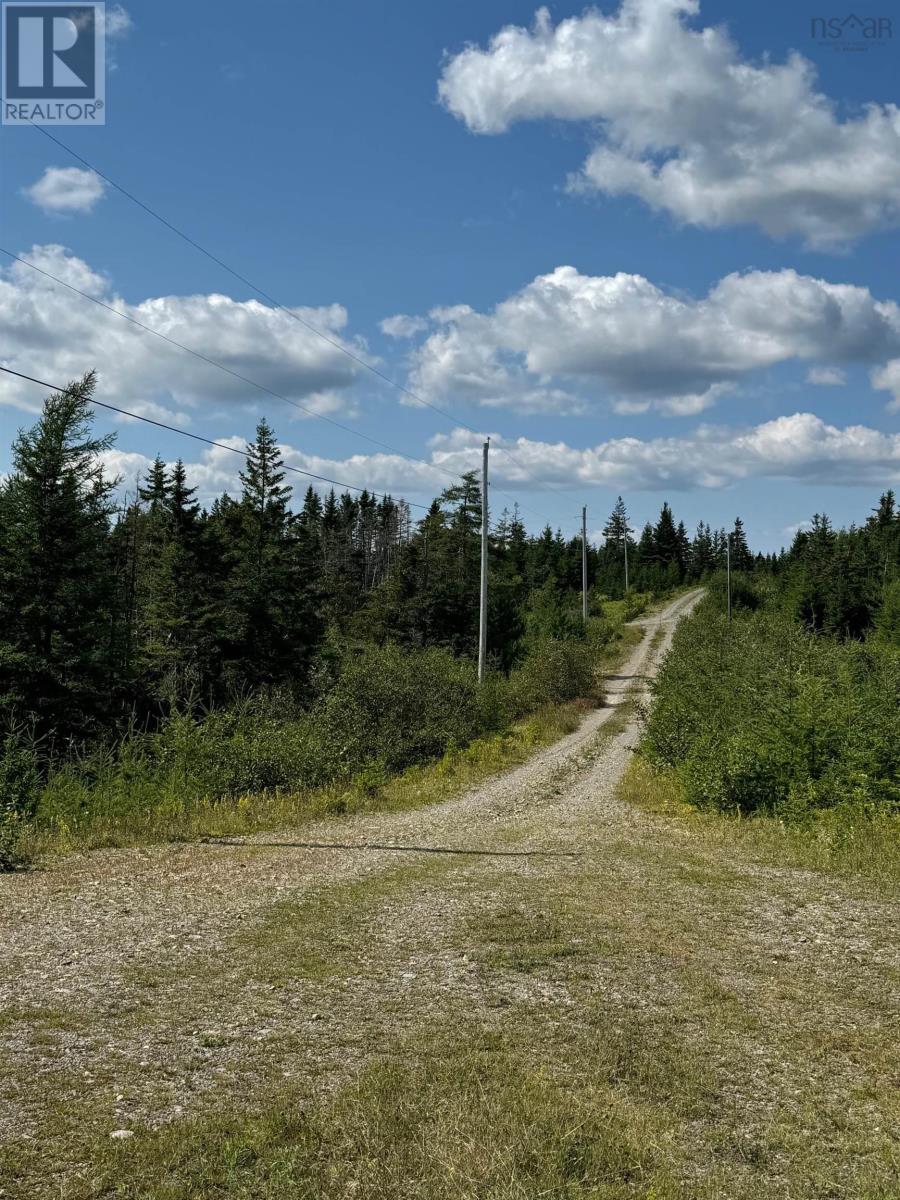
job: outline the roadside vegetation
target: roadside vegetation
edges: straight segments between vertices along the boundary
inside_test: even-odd
[[[390,647],[355,657],[321,705],[287,720],[281,704],[248,704],[204,716],[176,715],[154,733],[131,733],[115,746],[64,764],[42,783],[34,758],[20,750],[19,777],[33,781],[36,797],[29,820],[9,824],[20,863],[54,852],[209,836],[228,836],[281,827],[326,814],[405,808],[443,800],[517,763],[578,727],[585,711],[601,702],[600,676],[640,639],[640,630],[597,618],[591,622],[589,638],[561,644],[507,677],[496,675],[478,690],[472,665],[438,651],[417,653]]]
[[[892,493],[887,493],[870,519],[860,528],[836,532],[819,516],[772,571],[738,574],[733,581],[733,616],[728,618],[724,579],[713,580],[703,601],[675,633],[672,649],[656,679],[643,742],[645,765],[632,769],[628,792],[657,811],[706,814],[703,828],[710,829],[709,813],[729,816],[732,832],[768,852],[783,853],[799,863],[900,877],[900,622],[899,618],[900,520]]]
[[[587,1200],[894,1200],[900,1168],[893,1131],[897,1116],[892,913],[882,889],[844,877],[762,867],[756,842],[700,836],[708,826],[630,810],[612,794],[635,729],[628,721],[614,733],[608,725],[584,759],[483,805],[484,821],[449,807],[427,815],[431,845],[459,844],[449,830],[495,852],[394,857],[360,877],[337,883],[313,861],[313,886],[273,898],[256,921],[229,922],[228,953],[192,954],[186,965],[160,960],[140,999],[109,1014],[103,1000],[78,1028],[82,1045],[100,1027],[89,1090],[60,1055],[37,1136],[11,1140],[0,1152],[9,1196],[139,1200],[289,1200],[365,1196],[374,1200],[517,1200],[544,1195]],[[297,865],[292,851],[259,845],[216,849],[219,880],[241,869],[245,887],[265,889]],[[32,1024],[54,1048],[73,1035],[36,1012]],[[572,855],[517,857],[510,850],[570,846]],[[207,850],[194,845],[176,853],[194,858]],[[173,1091],[185,1109],[172,1115]]]

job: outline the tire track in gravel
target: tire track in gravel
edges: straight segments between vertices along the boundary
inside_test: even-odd
[[[208,1095],[243,1091],[275,1076],[304,1077],[313,1091],[343,1079],[414,1013],[439,1020],[458,1003],[482,1005],[482,986],[457,938],[476,906],[491,908],[493,880],[512,874],[527,879],[549,853],[564,873],[577,826],[591,810],[615,826],[630,819],[611,802],[635,738],[635,718],[609,739],[598,735],[622,702],[642,693],[679,620],[702,595],[694,591],[640,622],[648,632],[618,673],[607,680],[608,704],[586,716],[579,729],[520,766],[458,798],[424,809],[331,818],[290,831],[235,841],[104,851],[57,860],[41,872],[0,878],[0,1140],[33,1135],[65,1099],[77,1119],[80,1098],[113,1127],[134,1122],[160,1123],[200,1107]]]

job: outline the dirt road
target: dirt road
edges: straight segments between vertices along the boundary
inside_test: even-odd
[[[122,1129],[139,1137],[212,1112],[254,1106],[283,1087],[317,1105],[376,1059],[402,1058],[433,1039],[521,1029],[535,1058],[569,1070],[579,1087],[585,1040],[630,1045],[609,1095],[660,1116],[653,1146],[678,1196],[900,1197],[891,1078],[896,1069],[896,908],[858,883],[755,863],[722,843],[698,842],[676,820],[646,815],[615,797],[638,733],[632,707],[695,593],[646,620],[647,635],[609,685],[609,704],[586,717],[580,729],[522,767],[458,799],[428,809],[332,819],[248,841],[109,851],[63,860],[38,873],[0,878],[0,1196],[86,1196],[95,1148]],[[663,1196],[662,1185],[628,1174],[608,1192],[572,1191],[569,1195]],[[528,1195],[480,1187],[456,1195]]]

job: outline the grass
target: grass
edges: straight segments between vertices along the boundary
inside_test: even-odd
[[[790,823],[765,815],[743,816],[703,811],[685,802],[676,771],[656,767],[636,757],[624,778],[619,794],[624,801],[646,812],[673,819],[703,843],[748,854],[761,863],[842,874],[868,880],[885,887],[900,886],[900,816],[861,813],[850,808],[827,810],[802,822]]]
[[[131,1200],[186,1200],[190,1197],[281,1200],[328,1200],[356,1196],[374,1200],[400,1197],[439,1200],[511,1199],[544,1196],[638,1197],[671,1200],[681,1194],[667,1166],[662,1115],[630,1093],[626,1081],[635,1063],[635,1045],[597,1041],[584,1069],[584,1086],[574,1087],[559,1079],[554,1062],[523,1054],[510,1037],[471,1030],[466,1042],[435,1037],[422,1046],[407,1045],[396,1057],[372,1065],[328,1102],[312,1107],[287,1095],[249,1119],[242,1116],[185,1124],[136,1143],[110,1144],[88,1179],[61,1194],[68,1200],[95,1200],[111,1194]]]
[[[779,980],[748,946],[736,915],[771,903],[768,883],[743,879],[736,899],[734,864],[713,858],[697,893],[692,878],[699,856],[679,875],[683,854],[679,846],[612,841],[603,852],[584,830],[590,860],[536,877],[488,865],[474,878],[456,864],[429,864],[427,882],[451,894],[463,883],[473,902],[461,926],[440,931],[477,965],[477,986],[469,996],[448,995],[432,1009],[409,1007],[388,1022],[361,1068],[337,1088],[314,1094],[256,1064],[237,1105],[223,1097],[202,1113],[154,1129],[129,1123],[136,1136],[122,1143],[109,1139],[110,1117],[89,1106],[78,1117],[75,1152],[81,1167],[63,1177],[47,1171],[47,1189],[34,1187],[35,1157],[47,1152],[43,1143],[7,1157],[7,1195],[77,1200],[319,1200],[537,1200],[896,1200],[900,1165],[891,1133],[893,1042],[879,1006],[852,984],[842,966],[829,976],[826,962],[793,966]],[[329,975],[337,1003],[345,1003],[345,982],[365,972],[366,920],[384,903],[414,896],[424,878],[405,869],[298,911],[276,904],[255,947],[266,961],[306,970],[309,938],[352,946]],[[285,1041],[272,1057],[278,1067],[307,1063],[306,1046]],[[228,1040],[215,1031],[201,1034],[200,1045],[214,1051]],[[652,853],[658,856],[656,873],[636,876]],[[51,1120],[44,1134],[54,1145],[60,1132]],[[251,955],[253,978],[268,978]]]
[[[780,856],[747,825],[685,812],[666,784],[637,759],[619,794],[641,811],[586,810],[581,824],[565,827],[580,856],[529,861],[440,857],[399,864],[346,885],[317,887],[307,898],[274,900],[261,921],[220,946],[195,980],[158,979],[155,1033],[197,1025],[200,1051],[225,1058],[234,1045],[223,996],[238,1006],[271,985],[317,1006],[337,1029],[329,1052],[348,1068],[317,1090],[299,1083],[319,1069],[314,1043],[289,1025],[245,1057],[239,1077],[216,1076],[216,1087],[184,1117],[159,1126],[128,1121],[133,1139],[112,1141],[108,1132],[124,1123],[98,1089],[57,1106],[36,1138],[0,1150],[0,1188],[17,1200],[295,1200],[538,1200],[898,1200],[900,1173],[895,1127],[897,1052],[891,1025],[890,931],[852,878],[810,871],[810,860]],[[547,834],[553,801],[491,829],[497,846]],[[421,928],[417,904],[426,888],[441,921]],[[411,961],[417,965],[416,991],[396,988],[396,976]],[[129,1090],[117,1061],[105,1091]],[[616,712],[596,744],[627,723],[626,713]],[[124,1040],[106,1023],[101,1042]],[[461,983],[446,963],[468,966]]]
[[[636,758],[619,793],[631,807],[585,808],[578,821],[554,827],[554,799],[490,825],[492,846],[551,843],[563,831],[577,855],[529,860],[435,855],[396,863],[340,885],[324,880],[305,895],[276,898],[250,926],[225,939],[184,978],[163,960],[150,983],[152,1015],[103,1017],[90,1087],[68,1067],[57,1043],[46,1067],[53,1099],[37,1136],[0,1146],[0,1191],[11,1200],[246,1200],[687,1200],[896,1200],[900,1192],[896,1097],[897,1051],[892,1024],[891,933],[877,901],[889,895],[887,875],[870,876],[862,895],[849,857],[822,870],[771,831],[686,810],[667,782]],[[213,1088],[191,1099],[190,1115],[156,1124],[120,1116],[112,1096],[169,1085],[170,1065],[154,1083],[126,1059],[186,1028],[211,1065]],[[276,1007],[286,997],[324,1014],[315,1038]],[[239,1019],[253,1002],[270,1037],[242,1040]],[[623,704],[593,742],[594,752],[629,721]],[[583,786],[586,774],[560,768],[560,787]],[[49,1036],[59,1014],[49,1009],[39,1034]],[[123,1125],[135,1134],[125,1142],[108,1136]],[[398,975],[411,965],[417,978],[398,986]],[[397,807],[427,801],[401,792]]]

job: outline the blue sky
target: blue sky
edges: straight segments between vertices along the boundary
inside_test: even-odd
[[[537,27],[534,4],[282,3],[248,6],[225,2],[215,6],[130,3],[111,44],[106,127],[56,129],[63,141],[281,301],[465,425],[413,404],[300,326],[253,299],[253,293],[112,190],[66,173],[79,165],[33,128],[2,128],[2,245],[202,352],[359,432],[454,471],[477,466],[483,431],[512,449],[516,462],[494,453],[497,488],[519,498],[532,527],[546,519],[573,533],[583,502],[598,529],[621,490],[638,525],[667,498],[688,525],[743,516],[756,546],[775,549],[816,509],[842,522],[861,519],[900,470],[897,398],[900,393],[900,319],[896,270],[900,211],[900,125],[894,112],[900,33],[856,53],[816,44],[803,5],[634,0],[629,10],[555,7]],[[100,398],[237,445],[264,412],[297,466],[427,501],[447,480],[221,375],[6,261],[0,295],[0,361],[54,382],[97,365]],[[202,454],[186,439],[125,421],[111,465],[129,480],[154,453],[185,456],[205,497],[232,485],[236,456]],[[36,391],[5,381],[0,390],[0,470],[16,428],[31,421]],[[410,337],[388,337],[380,322],[404,313]],[[698,48],[698,31],[724,25],[711,50]]]

